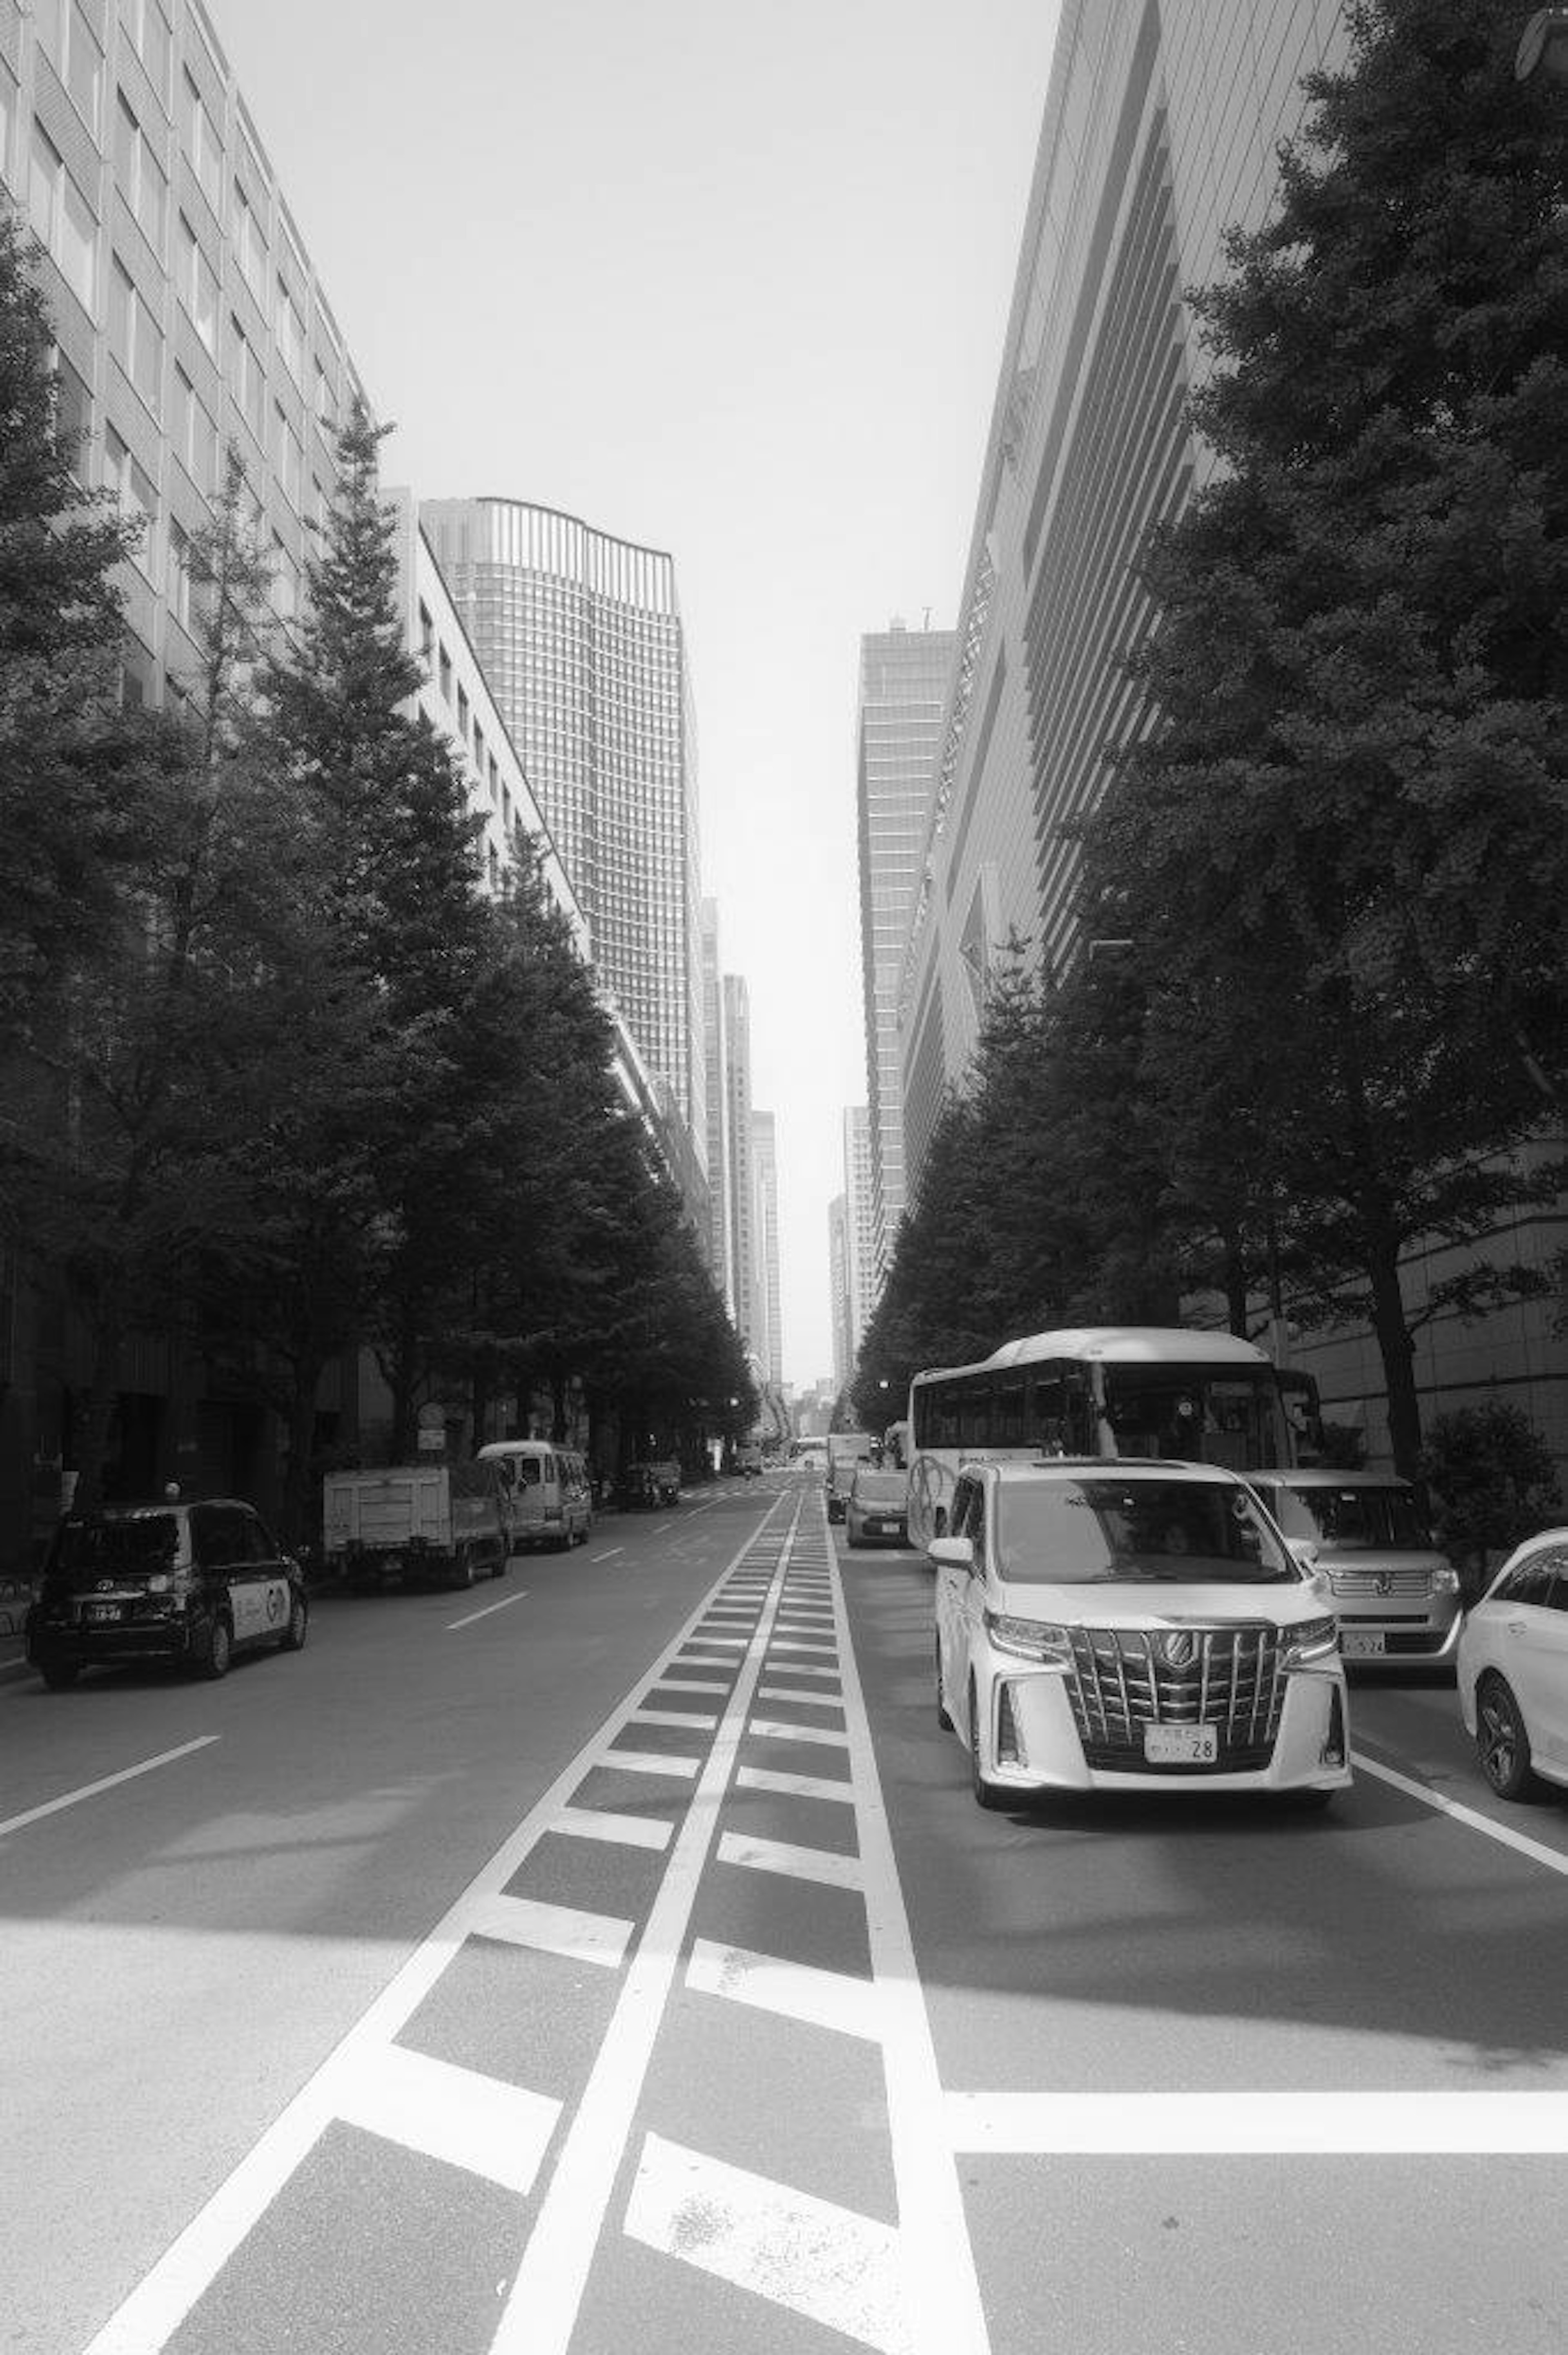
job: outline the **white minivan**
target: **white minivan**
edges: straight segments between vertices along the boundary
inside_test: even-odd
[[[587,1540],[593,1522],[592,1489],[587,1460],[579,1451],[548,1441],[518,1439],[486,1444],[477,1451],[478,1460],[495,1462],[501,1469],[511,1552],[546,1547],[564,1550]]]

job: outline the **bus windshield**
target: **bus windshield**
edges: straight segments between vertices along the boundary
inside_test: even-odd
[[[1220,1369],[1201,1364],[1107,1362],[1103,1365],[1104,1409],[1117,1455],[1211,1462],[1238,1470],[1269,1465],[1277,1460],[1277,1396],[1272,1368]]]

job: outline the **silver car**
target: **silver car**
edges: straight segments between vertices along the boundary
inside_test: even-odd
[[[1412,1485],[1390,1474],[1302,1467],[1253,1471],[1245,1476],[1300,1558],[1308,1559],[1329,1588],[1339,1624],[1341,1656],[1348,1665],[1378,1669],[1453,1665],[1462,1624],[1460,1584],[1456,1570],[1436,1543]]]

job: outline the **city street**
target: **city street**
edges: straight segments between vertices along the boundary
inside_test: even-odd
[[[33,2355],[832,2355],[832,2349],[1186,2355],[1561,2353],[1568,2272],[1559,2222],[1568,2192],[1568,1804],[1507,1807],[1488,1793],[1461,1730],[1451,1680],[1352,1688],[1356,1786],[1320,1818],[1234,1800],[1094,1802],[984,1816],[933,1703],[930,1569],[912,1551],[845,1551],[811,1476],[694,1490],[670,1510],[602,1517],[579,1551],[514,1558],[505,1580],[464,1592],[319,1598],[303,1653],[243,1658],[221,1684],[102,1673],[58,1696],[0,1654],[0,2226],[6,2238],[0,2348]]]

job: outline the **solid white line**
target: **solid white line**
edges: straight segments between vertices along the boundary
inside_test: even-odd
[[[360,2080],[342,2087],[337,2115],[345,2122],[400,2146],[446,2161],[524,2195],[530,2191],[561,2111],[560,2102],[394,2044]]]
[[[597,1729],[501,1847],[490,1858],[297,2095],[290,2102],[92,2340],[83,2355],[156,2355],[307,2156],[336,2114],[337,2090],[359,2087],[391,2051],[393,2041],[452,1960],[480,1904],[511,1881],[539,1839],[570,1815],[569,1802],[624,1720],[624,1700]],[[654,1672],[674,1660],[685,1631],[671,1643]],[[727,1565],[729,1572],[757,1540],[754,1529]]]
[[[990,2342],[954,2156],[943,2135],[942,2093],[931,2029],[921,1985],[840,1581],[834,1578],[858,1842],[864,1881],[871,1962],[882,2022],[885,2075],[901,2244],[916,2344],[924,2355],[988,2355]]]
[[[1563,1875],[1568,1875],[1568,1853],[1551,1848],[1460,1803],[1447,1799],[1426,1785],[1354,1750],[1351,1761],[1357,1770],[1367,1772],[1434,1809]]]
[[[948,2092],[944,2104],[948,2141],[955,2153],[1002,2155],[1560,2155],[1568,2151],[1568,2093],[1543,2091],[1278,2091],[1266,2092],[1089,2094]]]
[[[216,1733],[196,1739],[1,1822],[0,1837],[52,1815],[190,1753],[220,1739]]]
[[[852,1782],[781,1772],[743,1764],[737,1771],[735,1782],[739,1786],[799,1797],[821,1799],[854,1805],[854,1791]]]
[[[830,1746],[845,1749],[851,1745],[847,1732],[805,1724],[800,1724],[774,1719],[755,1718],[747,1729],[751,1735],[764,1739],[776,1739]]]
[[[874,2041],[880,2035],[875,1984],[871,1980],[697,1939],[694,1944],[686,1984],[695,1991],[742,2002],[779,2015]]]
[[[556,1834],[661,1850],[667,1847],[673,1833],[673,1823],[603,1810],[571,1807],[564,1808],[546,1828]]]
[[[528,1590],[516,1590],[504,1597],[453,1623],[447,1623],[447,1633],[470,1625],[526,1597]]]
[[[694,1779],[700,1771],[702,1760],[688,1755],[668,1754],[610,1748],[602,1753],[595,1764],[604,1766],[612,1766],[637,1773],[671,1775],[680,1779]]]
[[[619,1967],[634,1928],[633,1923],[549,1902],[496,1892],[480,1904],[470,1925],[470,1934],[613,1968]]]
[[[727,1832],[722,1835],[717,1849],[718,1861],[831,1885],[854,1889],[863,1886],[859,1857],[763,1838]]]
[[[615,2010],[557,2158],[492,2342],[492,2355],[567,2355],[608,2204],[623,2159],[709,1853],[769,1634],[770,1604],[740,1670],[735,1691],[686,1813],[641,1939],[624,1977]]]
[[[912,2345],[900,2273],[900,2237],[895,2228],[647,2134],[627,2213],[626,2230],[632,2238],[886,2355],[906,2355]]]

